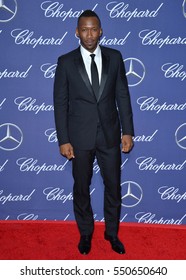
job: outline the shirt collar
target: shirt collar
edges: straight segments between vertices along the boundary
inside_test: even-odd
[[[87,50],[81,45],[80,44],[80,49],[82,56],[86,57],[90,57],[90,54],[93,54]],[[101,54],[101,50],[99,44],[93,53],[97,56],[100,56]]]

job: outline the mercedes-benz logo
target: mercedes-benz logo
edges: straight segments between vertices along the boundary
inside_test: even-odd
[[[137,205],[142,200],[143,194],[142,188],[135,182],[131,181],[127,181],[121,184],[122,188],[122,206],[127,207],[133,207]]]
[[[10,123],[7,123],[0,125],[0,149],[7,151],[11,151],[17,149],[21,144],[23,140],[23,134],[21,130],[17,125]]]
[[[182,6],[183,12],[184,17],[186,18],[186,6],[185,8],[186,4],[186,0],[183,0]]]
[[[15,16],[17,12],[17,1],[15,0],[0,0],[0,22],[7,22],[13,19]]]
[[[185,149],[186,149],[186,123],[184,123],[178,127],[175,133],[175,139],[176,143],[180,148]]]
[[[142,82],[145,76],[145,67],[144,65],[139,59],[135,58],[128,58],[124,60],[125,66],[128,71],[126,71],[126,75],[128,80],[128,85],[131,86],[136,86]]]

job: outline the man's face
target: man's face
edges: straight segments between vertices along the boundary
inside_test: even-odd
[[[99,24],[99,20],[95,17],[82,17],[80,19],[78,27],[76,29],[76,35],[80,38],[81,44],[82,46],[90,52],[94,52],[94,51],[96,48],[100,37],[102,33],[102,30]]]

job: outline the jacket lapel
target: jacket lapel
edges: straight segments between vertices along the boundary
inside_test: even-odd
[[[78,48],[79,52],[78,50],[78,55],[75,59],[75,64],[85,84],[88,89],[93,96],[95,97],[90,81],[88,75],[86,71],[86,69],[84,65],[83,59],[81,55],[80,51]]]
[[[98,101],[99,101],[103,92],[105,85],[108,75],[109,63],[109,57],[105,55],[103,51],[102,52],[102,69],[101,82],[99,92],[99,96]]]
[[[84,65],[83,59],[80,52],[80,50],[78,47],[78,54],[76,58],[75,59],[75,64],[85,84],[92,95],[95,99],[95,97],[90,81]],[[105,55],[101,47],[102,55],[102,71],[100,87],[99,92],[99,97],[97,101],[99,101],[103,92],[104,88],[108,75],[109,61],[109,57]]]

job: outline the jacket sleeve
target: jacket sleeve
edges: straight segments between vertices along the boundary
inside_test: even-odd
[[[54,113],[56,129],[59,146],[66,143],[69,143],[68,130],[68,83],[64,60],[62,56],[58,58],[58,61],[55,74],[54,85],[53,95],[54,103]]]
[[[130,94],[129,92],[128,83],[126,75],[125,66],[120,52],[118,64],[118,71],[116,85],[116,98],[119,114],[121,124],[122,132],[123,135],[129,135],[134,136],[133,116],[131,104]]]

